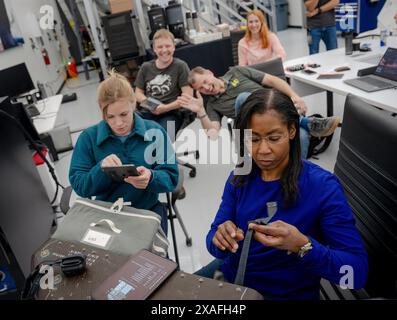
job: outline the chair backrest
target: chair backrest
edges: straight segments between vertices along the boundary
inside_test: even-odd
[[[356,225],[365,243],[369,258],[369,277],[365,288],[371,297],[397,297],[397,160],[397,118],[388,112],[377,108],[366,103],[357,97],[350,95],[346,99],[342,129],[338,154],[334,171],[339,178],[341,182],[356,219]]]
[[[231,31],[230,35],[232,46],[233,61],[234,65],[238,65],[238,43],[244,36],[246,31],[244,30],[238,30],[236,31]]]
[[[278,77],[286,81],[286,77],[283,65],[282,60],[281,58],[275,58],[264,62],[253,65],[250,65],[249,67]]]

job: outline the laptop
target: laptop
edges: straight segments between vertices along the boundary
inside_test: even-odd
[[[378,64],[374,73],[373,74],[362,77],[346,80],[344,81],[345,83],[358,88],[367,92],[372,92],[397,87],[397,48],[388,48]]]

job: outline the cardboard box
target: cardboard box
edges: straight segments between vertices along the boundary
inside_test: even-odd
[[[133,10],[133,5],[132,0],[109,0],[109,7],[112,14],[128,11]]]

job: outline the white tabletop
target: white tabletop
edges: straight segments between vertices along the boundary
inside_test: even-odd
[[[313,69],[318,73],[311,76],[300,71],[292,72],[286,71],[286,75],[291,79],[291,86],[296,90],[298,94],[303,95],[325,90],[337,93],[342,95],[346,95],[350,93],[359,97],[370,104],[392,112],[397,112],[397,89],[390,89],[369,93],[344,83],[343,80],[357,78],[357,71],[361,69],[376,65],[386,50],[386,47],[379,47],[378,40],[372,41],[361,41],[371,43],[372,52],[361,52],[351,55],[345,55],[345,48],[337,49],[295,59],[284,62],[284,67],[290,66],[298,64],[316,63],[321,65],[321,67]],[[344,77],[340,79],[317,79],[319,73],[324,73],[332,71],[337,67],[348,66],[352,69],[344,72]],[[389,38],[388,46],[397,47],[397,38]],[[302,84],[319,89],[311,92],[302,86]]]
[[[41,100],[36,103],[36,106],[40,113],[37,117],[32,118],[34,126],[39,134],[51,131],[54,127],[57,115],[61,105],[63,94],[52,96],[45,99]]]

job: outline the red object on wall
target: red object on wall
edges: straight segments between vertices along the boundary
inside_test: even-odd
[[[50,63],[50,61],[48,53],[46,49],[44,48],[42,48],[42,54],[45,64],[45,65],[49,65]]]

